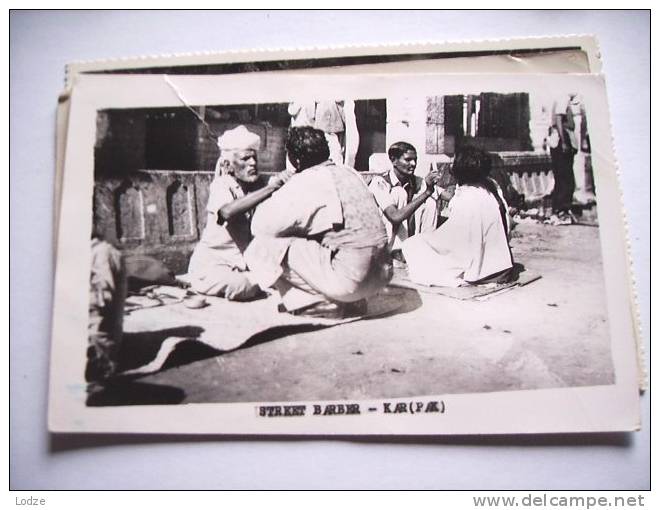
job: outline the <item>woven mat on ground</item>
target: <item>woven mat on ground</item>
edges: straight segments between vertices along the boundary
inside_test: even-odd
[[[390,283],[390,287],[397,287],[416,290],[420,292],[441,295],[461,300],[481,300],[489,298],[512,289],[524,286],[541,278],[541,275],[527,270],[520,273],[517,280],[513,282],[501,284],[492,283],[481,285],[470,285],[456,288],[419,285],[410,281],[407,272],[406,268],[396,268],[393,278]]]
[[[193,341],[200,342],[217,351],[230,351],[238,348],[257,335],[276,328],[289,328],[293,334],[302,327],[331,327],[363,319],[375,318],[395,311],[403,305],[400,294],[388,289],[369,299],[367,303],[367,313],[362,316],[343,319],[331,319],[295,316],[277,311],[278,298],[274,296],[250,302],[233,302],[220,298],[206,297],[209,306],[199,309],[189,309],[182,302],[132,310],[124,319],[124,338],[121,357],[128,363],[122,363],[124,370],[120,375],[138,375],[152,373],[161,369],[169,356],[181,343]]]

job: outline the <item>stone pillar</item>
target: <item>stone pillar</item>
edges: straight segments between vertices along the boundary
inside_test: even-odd
[[[427,98],[426,113],[426,154],[435,155],[444,153],[445,124],[444,103],[444,96],[431,96]]]
[[[345,136],[344,163],[348,166],[355,168],[355,162],[360,140],[359,137],[359,132],[357,128],[357,122],[355,112],[355,101],[350,99],[344,100],[345,130]]]
[[[416,147],[418,153],[424,153],[426,145],[426,97],[403,97],[388,99],[387,106],[386,143],[387,147],[398,141],[404,141],[410,143]]]
[[[396,97],[388,98],[387,103],[386,144],[386,151],[394,142],[404,141],[412,144],[417,149],[418,157],[418,169],[416,173],[421,176],[427,175],[429,164],[426,156],[427,126],[426,119],[427,99],[424,95],[414,97]]]

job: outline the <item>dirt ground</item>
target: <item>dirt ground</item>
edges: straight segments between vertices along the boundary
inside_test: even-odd
[[[160,372],[137,379],[118,394],[108,395],[96,401],[96,405],[119,404],[262,401],[339,400],[499,391],[608,384],[614,381],[598,229],[592,226],[555,226],[539,224],[520,224],[514,232],[512,248],[516,261],[543,276],[540,280],[483,301],[461,301],[447,297],[408,290],[402,296],[403,306],[391,315],[327,328],[307,327],[261,335],[235,351],[222,353],[193,342],[179,346]]]

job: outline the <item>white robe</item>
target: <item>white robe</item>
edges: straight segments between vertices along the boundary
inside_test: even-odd
[[[329,161],[295,174],[285,185],[257,207],[251,226],[254,238],[244,255],[251,272],[264,290],[270,287],[277,289],[287,310],[294,310],[327,300],[350,303],[373,295],[387,284],[391,277],[391,262],[387,247],[387,237],[377,206],[362,178],[355,170],[347,167],[338,168]]]
[[[464,185],[456,187],[456,192],[448,206],[448,220],[433,232],[420,234],[410,237],[403,243],[402,250],[408,265],[409,276],[412,282],[424,285],[454,287],[477,281],[512,267],[513,261],[508,243],[509,218],[506,213],[507,226],[505,231],[497,200],[483,187],[472,185]],[[498,188],[498,193],[506,209],[506,203]]]

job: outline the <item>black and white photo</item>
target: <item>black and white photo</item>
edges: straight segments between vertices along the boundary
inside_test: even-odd
[[[636,428],[637,358],[625,250],[603,81],[587,75],[295,75],[277,76],[266,73],[229,76],[80,76],[73,90],[65,159],[59,232],[51,396],[51,428],[70,431],[424,434],[632,430]],[[599,404],[604,397],[615,404],[609,409]],[[64,312],[86,310],[86,317]]]

